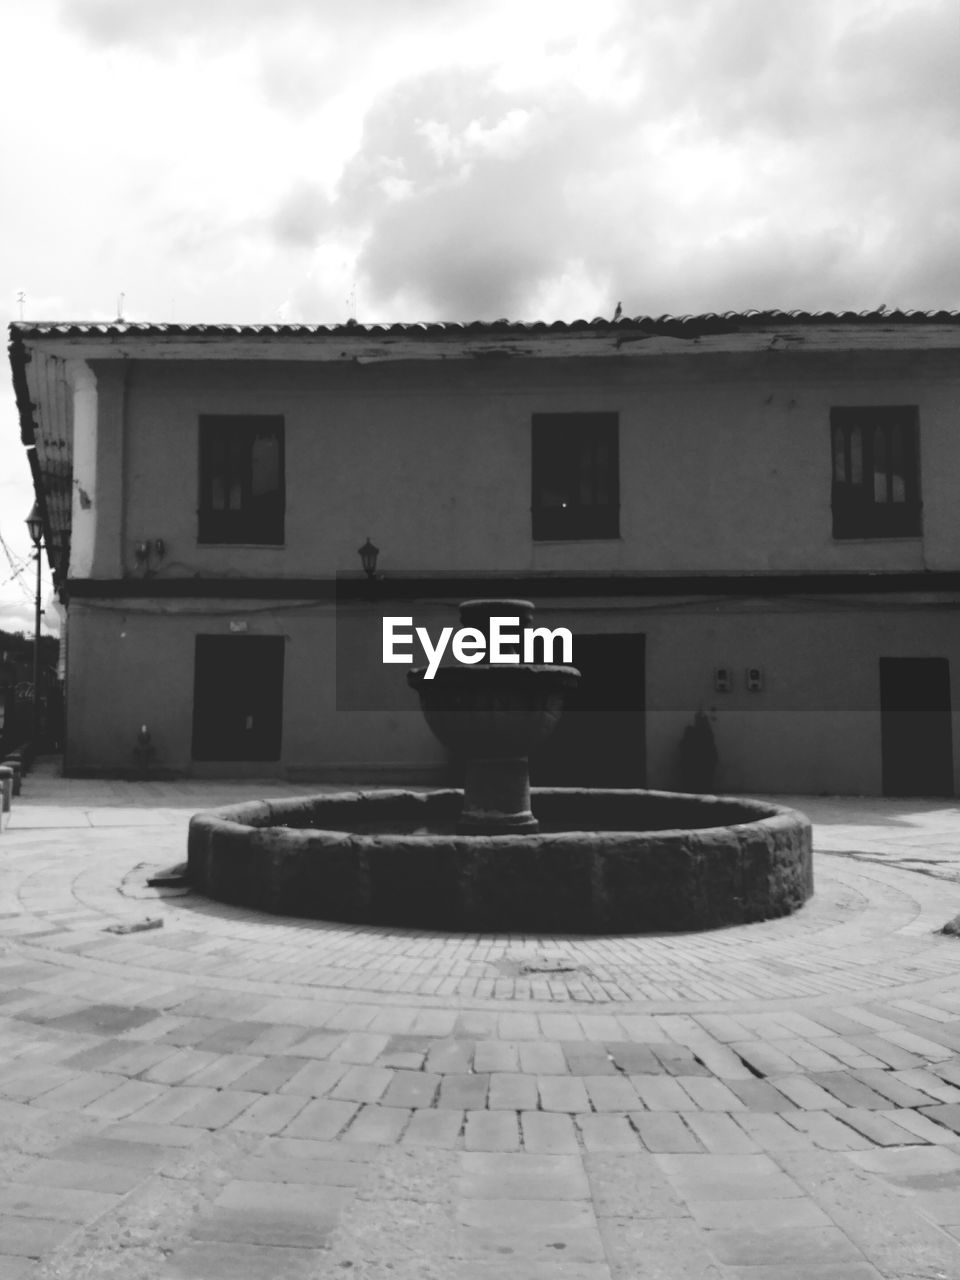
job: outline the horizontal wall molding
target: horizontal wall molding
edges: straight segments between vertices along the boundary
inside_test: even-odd
[[[497,576],[429,574],[404,577],[388,577],[372,582],[357,574],[317,578],[243,578],[235,577],[70,579],[65,590],[67,600],[135,599],[306,600],[349,602],[481,597],[546,599],[559,598],[663,597],[678,596],[783,597],[798,595],[832,595],[938,593],[960,593],[960,571],[763,574],[755,573],[536,575]]]

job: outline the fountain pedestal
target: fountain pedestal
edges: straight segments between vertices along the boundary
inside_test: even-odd
[[[576,687],[581,676],[575,668],[561,665],[510,662],[442,667],[427,681],[425,667],[408,672],[408,683],[418,692],[427,725],[448,750],[465,763],[464,804],[457,826],[458,833],[488,835],[537,832],[539,827],[530,807],[529,753],[549,736],[561,715],[566,692]],[[501,600],[466,601],[460,608],[461,623],[483,632],[489,641],[490,617],[517,617],[520,629],[530,627],[534,607],[529,601]]]
[[[457,834],[535,833],[539,831],[539,824],[530,807],[529,759],[525,755],[511,758],[468,759],[465,763],[464,788],[464,806],[456,826]]]

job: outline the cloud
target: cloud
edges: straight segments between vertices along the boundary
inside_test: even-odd
[[[919,0],[909,5],[887,6],[879,20],[871,24],[866,15],[849,25],[837,45],[835,64],[837,79],[863,119],[872,119],[885,128],[916,130],[918,126],[940,128],[960,123],[960,78],[956,61],[960,45],[960,17],[954,4]]]
[[[477,6],[454,0],[356,0],[349,6],[318,5],[313,0],[70,0],[63,19],[99,47],[127,46],[170,60],[199,47],[227,82],[223,50],[243,47],[246,81],[264,97],[264,132],[246,142],[252,116],[235,126],[240,102],[217,101],[230,152],[207,121],[205,166],[184,164],[152,199],[172,257],[200,273],[198,299],[244,271],[254,299],[275,279],[284,282],[271,304],[294,316],[332,306],[337,320],[357,281],[360,319],[534,317],[546,305],[565,318],[605,311],[622,301],[627,312],[720,310],[750,306],[957,306],[960,173],[960,24],[950,0],[692,0],[596,1],[588,13],[570,0]]]
[[[527,295],[568,268],[569,246],[584,242],[586,211],[571,187],[601,173],[610,146],[633,122],[624,109],[592,101],[576,91],[548,89],[523,99],[495,87],[490,71],[437,72],[403,82],[383,95],[367,115],[359,149],[347,165],[329,205],[315,190],[295,186],[278,205],[270,225],[275,238],[306,242],[325,224],[328,230],[364,228],[358,266],[365,297],[383,309],[416,299],[431,312],[449,316],[490,317],[522,309]]]
[[[323,105],[352,81],[363,79],[370,62],[390,62],[390,45],[401,43],[405,35],[429,31],[431,44],[441,39],[472,9],[466,0],[352,0],[347,6],[320,0],[169,0],[60,0],[62,21],[97,49],[128,49],[172,62],[191,50],[208,59],[245,47],[252,49],[259,64],[260,87],[269,103],[289,113],[308,111]]]
[[[960,29],[951,5],[929,2],[771,4],[765,0],[690,0],[679,20],[674,5],[627,6],[602,43],[619,58],[614,79],[593,88],[549,82],[503,89],[500,68],[457,68],[412,76],[383,90],[367,112],[360,141],[325,212],[330,235],[348,227],[364,236],[358,260],[363,295],[380,318],[402,318],[404,306],[440,318],[527,316],[538,299],[553,298],[570,317],[619,300],[633,313],[767,307],[956,306],[959,158],[954,127],[960,99]],[[566,56],[570,47],[559,40],[555,55]]]
[[[309,0],[272,0],[268,6],[259,0],[165,0],[63,0],[61,8],[62,20],[94,44],[102,46],[131,46],[161,55],[168,54],[184,41],[197,40],[208,43],[234,43],[265,27],[269,27],[318,10],[318,6]]]
[[[273,0],[269,8],[254,0],[174,0],[62,0],[61,11],[62,21],[80,33],[94,45],[110,48],[128,46],[166,57],[185,41],[195,40],[233,43],[245,35],[252,26],[304,7],[299,3],[291,4],[291,0]]]
[[[319,28],[388,30],[412,21],[430,24],[452,11],[467,8],[465,0],[355,0],[346,6],[307,0],[235,0],[183,0],[61,0],[61,17],[93,42],[103,44],[129,44],[155,49],[192,37],[219,42],[236,40],[263,29],[277,30],[303,17]]]
[[[331,202],[322,189],[316,184],[301,180],[288,193],[271,217],[271,232],[280,243],[296,247],[308,247],[314,244],[330,222]]]

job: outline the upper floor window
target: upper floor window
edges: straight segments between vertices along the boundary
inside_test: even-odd
[[[619,537],[618,413],[559,413],[555,414],[534,414],[532,420],[532,515],[534,540],[612,539]]]
[[[280,546],[284,539],[284,420],[278,416],[241,416],[203,415],[199,420],[200,465],[199,543],[243,543]]]
[[[831,409],[833,537],[838,539],[918,536],[921,532],[921,507],[919,483],[919,440],[918,411],[915,406],[880,406],[876,407],[835,407]]]

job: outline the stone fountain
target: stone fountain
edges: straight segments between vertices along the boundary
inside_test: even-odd
[[[464,805],[455,829],[461,834],[492,835],[538,832],[539,824],[530,805],[529,754],[551,734],[562,713],[565,694],[579,683],[580,673],[571,666],[520,663],[516,663],[448,666],[440,668],[430,680],[425,667],[408,672],[408,683],[418,692],[426,723],[450,754],[464,762]],[[524,600],[472,600],[459,605],[461,625],[481,632],[490,651],[490,618],[518,618],[521,631],[532,626],[534,605]]]
[[[273,913],[350,922],[447,930],[556,933],[641,932],[712,928],[782,916],[801,906],[813,892],[811,828],[807,818],[792,810],[754,800],[639,790],[529,788],[529,755],[548,736],[562,713],[564,696],[580,679],[574,667],[517,663],[440,667],[430,681],[422,669],[407,673],[431,730],[464,767],[465,788],[417,792],[390,790],[357,791],[278,801],[254,801],[194,815],[188,838],[188,879],[195,889],[223,901]],[[534,607],[527,601],[465,601],[460,621],[488,635],[491,616],[519,617],[521,628],[529,626]]]

